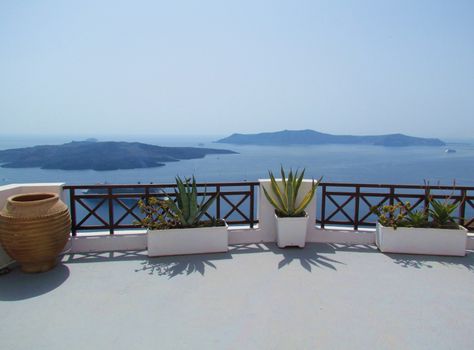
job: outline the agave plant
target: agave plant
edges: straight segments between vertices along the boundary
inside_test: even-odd
[[[304,168],[299,175],[297,170],[294,174],[291,168],[287,178],[282,166],[281,169],[281,186],[277,181],[270,170],[269,174],[271,182],[271,188],[273,193],[271,195],[264,187],[263,190],[267,199],[275,209],[277,215],[281,217],[296,217],[305,215],[305,209],[309,204],[313,198],[316,190],[322,178],[317,181],[313,179],[310,191],[306,193],[301,202],[297,203],[297,198],[302,181],[303,181],[305,170]]]
[[[457,218],[452,215],[454,211],[459,207],[459,203],[452,203],[447,200],[443,202],[435,200],[436,199],[431,199],[430,202],[429,214],[433,221],[433,225],[436,227],[449,227],[453,226],[457,227],[458,226],[455,221]]]
[[[192,181],[189,179],[182,180],[180,177],[176,177],[177,188],[175,191],[177,202],[176,204],[171,198],[166,198],[165,201],[172,213],[176,215],[182,227],[192,227],[198,225],[202,217],[207,211],[214,201],[216,197],[212,197],[206,203],[206,196],[204,195],[199,203],[198,200],[198,193],[195,179],[193,175]]]
[[[416,211],[408,212],[405,221],[405,226],[410,227],[420,228],[429,226],[428,216],[426,212],[427,211],[419,210],[421,211]]]
[[[151,230],[184,227],[194,227],[202,224],[201,219],[217,197],[212,197],[207,202],[205,193],[200,202],[198,200],[198,193],[195,178],[183,180],[176,176],[176,183],[177,187],[175,190],[176,202],[172,199],[164,192],[160,198],[152,197],[148,201],[140,200],[138,204],[141,211],[145,216],[143,219],[134,223]],[[212,219],[207,225],[212,226],[220,224],[216,219]]]

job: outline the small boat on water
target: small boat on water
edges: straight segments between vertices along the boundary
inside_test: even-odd
[[[456,150],[455,149],[451,149],[449,148],[445,150],[445,153],[456,153]]]

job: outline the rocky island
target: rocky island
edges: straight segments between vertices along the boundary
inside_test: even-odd
[[[109,170],[145,168],[164,166],[166,162],[173,162],[181,160],[202,158],[210,154],[235,154],[236,152],[230,150],[190,147],[164,147],[135,142],[93,142],[89,140],[79,142],[75,141],[61,145],[45,145],[23,148],[4,150],[0,151],[0,162],[2,167],[11,168],[20,168],[39,167],[43,169],[78,170]]]
[[[371,145],[375,145],[391,147],[414,146],[445,146],[444,142],[435,138],[424,138],[409,136],[402,134],[393,134],[370,136],[336,135],[318,132],[313,130],[285,130],[276,132],[269,132],[254,134],[232,134],[231,136],[215,141],[218,143],[222,143],[244,145],[273,145],[277,146],[288,145],[311,145],[334,144],[348,144]]]

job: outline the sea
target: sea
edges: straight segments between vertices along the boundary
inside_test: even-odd
[[[195,176],[198,182],[220,182],[253,181],[268,177],[268,171],[279,172],[280,165],[287,169],[306,169],[306,178],[322,178],[326,182],[342,182],[390,184],[430,184],[474,186],[474,139],[460,140],[444,140],[448,146],[438,147],[390,147],[363,145],[266,146],[220,144],[213,141],[229,135],[162,136],[158,135],[137,136],[119,135],[93,136],[100,141],[134,141],[163,146],[184,146],[216,148],[233,150],[238,154],[220,155],[209,155],[201,159],[185,160],[169,163],[164,166],[152,168],[106,171],[82,170],[50,170],[35,168],[24,168],[16,169],[0,167],[0,185],[15,183],[48,182],[63,182],[67,184],[99,184],[173,183],[176,176],[187,177]],[[6,149],[48,144],[61,144],[66,142],[86,140],[90,135],[38,136],[13,136],[0,137],[0,149]],[[446,148],[455,150],[455,153],[445,153]]]

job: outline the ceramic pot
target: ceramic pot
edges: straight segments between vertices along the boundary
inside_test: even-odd
[[[69,238],[71,223],[71,219],[67,205],[59,199],[59,195],[52,193],[31,193],[11,196],[4,207],[0,212],[0,242],[7,253],[21,265],[22,271],[32,273],[48,271],[56,265],[58,255],[64,248]]]

